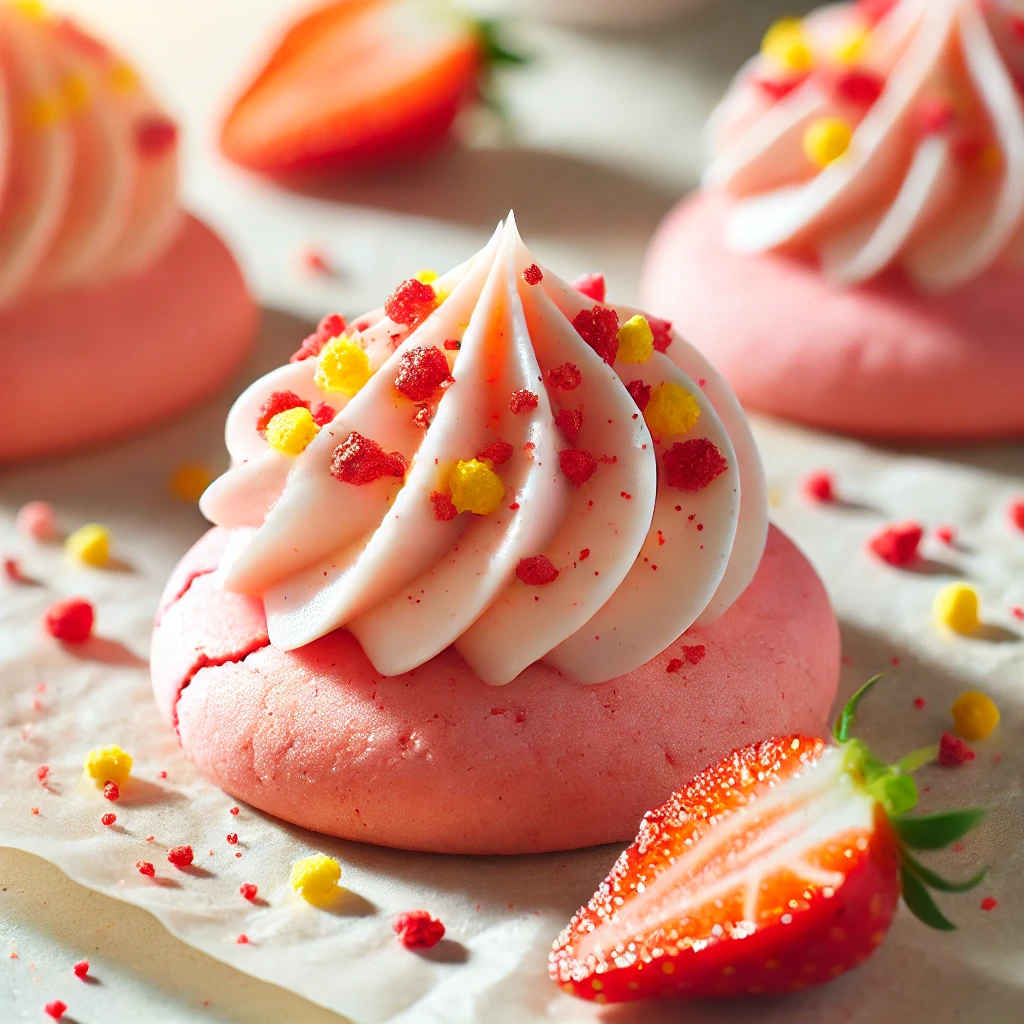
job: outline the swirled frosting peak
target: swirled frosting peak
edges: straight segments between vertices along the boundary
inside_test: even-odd
[[[425,663],[451,644],[486,682],[503,685],[540,658],[576,681],[601,682],[639,667],[673,643],[695,620],[720,615],[747,586],[760,560],[767,530],[764,480],[748,425],[733,395],[705,360],[660,321],[593,298],[604,291],[598,278],[569,287],[529,255],[510,216],[479,254],[440,278],[427,273],[401,283],[383,307],[347,325],[339,316],[327,317],[292,359],[243,392],[228,417],[226,436],[234,466],[205,493],[200,506],[211,521],[234,530],[220,578],[225,589],[263,596],[272,644],[294,650],[341,626],[353,632],[378,672],[395,676]]]
[[[741,251],[791,250],[816,252],[827,277],[847,285],[866,281],[889,267],[901,267],[920,288],[947,290],[977,277],[1000,258],[1018,256],[1024,240],[1024,114],[1020,89],[1024,60],[1024,18],[1015,0],[865,0],[828,6],[802,20],[785,19],[769,30],[759,55],[745,67],[711,121],[715,156],[706,183],[729,190],[737,199],[728,228],[729,243]]]
[[[167,249],[180,223],[177,190],[177,129],[144,89],[134,70],[105,46],[62,17],[48,15],[40,3],[0,1],[0,310],[30,294],[61,288],[94,286],[145,269]]]

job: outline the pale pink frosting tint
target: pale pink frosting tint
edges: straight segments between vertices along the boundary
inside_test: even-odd
[[[15,5],[0,3],[0,310],[28,295],[58,288],[94,286],[148,268],[167,250],[182,223],[177,198],[177,147],[175,127],[141,85],[132,69],[101,44],[63,18],[30,14]]]
[[[1019,73],[1024,67],[1024,19],[1009,0],[901,0],[888,4],[872,3],[830,5],[803,20],[813,56],[811,72],[801,76],[780,69],[770,55],[761,54],[744,68],[712,120],[713,159],[705,183],[728,190],[737,200],[727,229],[730,246],[746,252],[788,249],[816,251],[827,276],[841,283],[858,284],[893,266],[902,267],[917,285],[928,290],[947,290],[974,278],[999,259],[1018,256],[1024,236],[1024,110],[1019,89]],[[820,169],[804,153],[804,135],[815,122],[836,116],[854,126],[852,142],[844,155]],[[842,42],[865,27],[869,33],[851,61],[835,56]]]
[[[573,327],[573,319],[596,304],[541,266],[542,281],[530,285],[522,272],[536,263],[509,218],[482,251],[434,285],[447,299],[413,332],[378,311],[354,322],[374,374],[351,400],[315,383],[316,358],[291,363],[258,380],[235,402],[225,432],[234,467],[210,487],[200,505],[209,519],[234,531],[219,577],[224,588],[264,597],[271,643],[285,651],[300,647],[342,626],[355,635],[377,671],[392,676],[414,669],[452,645],[485,682],[504,685],[541,658],[578,682],[596,683],[630,672],[660,653],[696,621],[709,622],[723,613],[745,589],[758,567],[767,531],[765,484],[745,415],[727,386],[702,356],[675,335],[669,355],[656,351],[647,362],[608,365]],[[465,514],[439,521],[430,495],[445,492],[451,468],[497,438],[512,444],[513,456],[498,467],[506,498],[491,515]],[[288,390],[309,403],[326,401],[339,411],[299,456],[288,456],[268,446],[255,425],[265,399]],[[427,429],[415,424],[416,406],[395,389],[396,372],[403,354],[423,346],[444,350],[454,382],[443,391]],[[699,403],[701,417],[687,435],[653,437],[625,385],[639,378],[653,388],[666,381],[685,388]],[[361,487],[340,481],[329,472],[333,451],[353,431],[408,459],[404,480],[387,478]],[[669,484],[662,464],[664,451],[691,438],[709,439],[726,459],[726,471],[692,494]],[[578,488],[560,471],[559,452],[574,446],[601,458],[595,473]],[[544,586],[527,585],[515,575],[520,560],[546,555],[560,574]],[[571,446],[554,422],[558,408],[584,411],[583,427]],[[549,371],[566,363],[578,366],[583,383],[569,392],[548,385]],[[513,414],[509,396],[521,389],[537,394],[537,407]],[[610,306],[623,324],[636,310]]]

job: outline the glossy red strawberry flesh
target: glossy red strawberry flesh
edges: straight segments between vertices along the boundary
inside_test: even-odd
[[[769,741],[736,751],[718,765],[704,771],[660,808],[646,815],[635,843],[623,853],[588,905],[580,910],[555,944],[549,960],[552,978],[573,994],[602,1003],[672,995],[736,995],[796,991],[831,979],[866,959],[885,936],[900,894],[898,842],[881,805],[863,792],[844,764],[844,753],[820,740],[796,736]]]

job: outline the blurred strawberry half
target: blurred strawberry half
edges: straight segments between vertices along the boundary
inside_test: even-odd
[[[221,145],[228,158],[251,169],[270,174],[339,169],[406,160],[430,152],[445,139],[460,108],[485,95],[495,65],[523,63],[523,58],[500,45],[493,22],[472,20],[448,10],[446,4],[407,0],[339,0],[306,17],[289,30],[267,63],[230,112],[222,129]]]
[[[946,931],[954,927],[939,910],[927,889],[962,892],[980,883],[984,872],[964,883],[948,882],[918,862],[911,851],[941,849],[980,823],[982,811],[964,811],[916,817],[906,815],[917,803],[917,789],[910,772],[937,755],[937,747],[927,748],[890,767],[878,762],[861,741],[848,738],[858,701],[877,680],[872,680],[855,695],[835,726],[836,746],[822,739],[794,736],[767,741],[738,750],[698,776],[660,808],[646,815],[635,843],[622,854],[604,883],[557,940],[550,955],[550,976],[571,994],[603,1003],[667,996],[725,996],[785,993],[829,981],[867,959],[885,938],[901,893],[909,909],[927,924]]]

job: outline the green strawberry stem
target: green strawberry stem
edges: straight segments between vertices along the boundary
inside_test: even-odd
[[[850,737],[860,702],[883,676],[877,675],[860,687],[843,708],[834,726],[833,735],[845,753],[847,770],[860,781],[865,790],[882,804],[899,839],[902,895],[907,908],[925,924],[938,930],[950,931],[957,927],[942,914],[928,890],[952,893],[966,892],[978,885],[986,875],[985,869],[964,883],[949,881],[921,863],[911,854],[910,850],[939,850],[958,840],[979,825],[986,813],[977,809],[936,813],[931,815],[907,816],[918,804],[918,789],[911,773],[938,757],[938,745],[932,745],[910,753],[893,765],[888,765],[876,758],[864,742]]]

